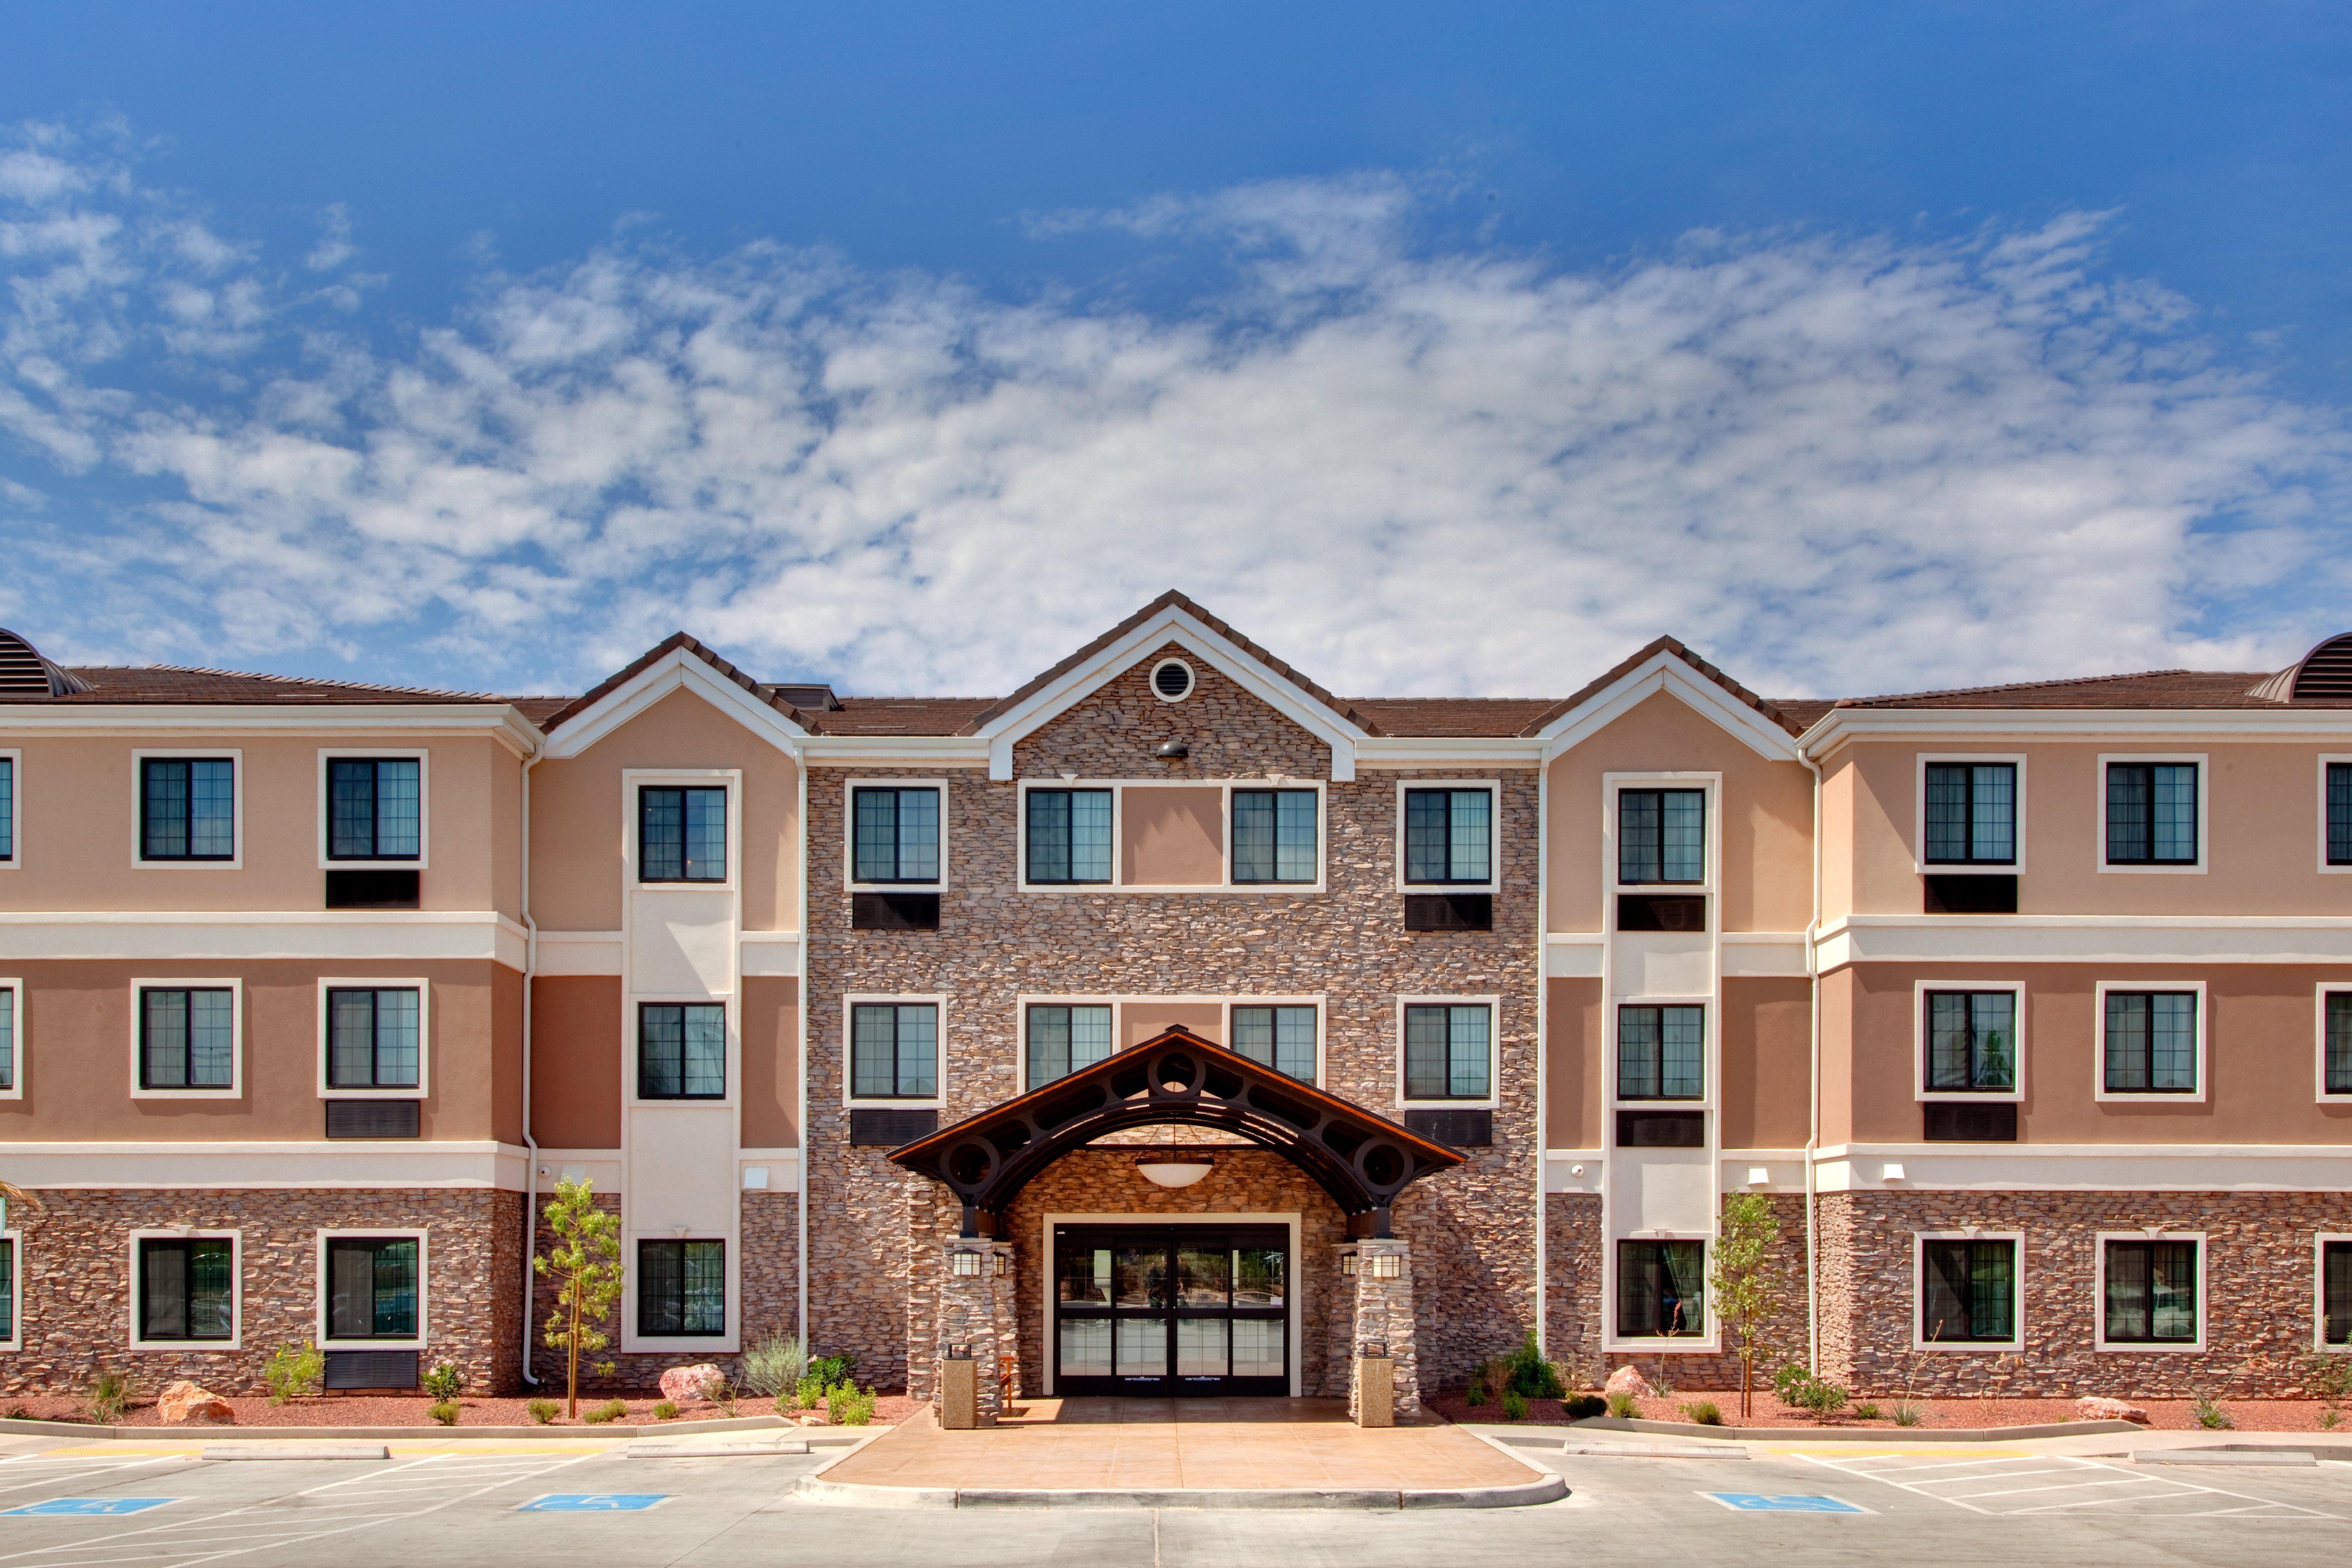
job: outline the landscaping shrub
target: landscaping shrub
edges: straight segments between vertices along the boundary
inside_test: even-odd
[[[1601,1396],[1591,1394],[1578,1394],[1568,1397],[1564,1402],[1564,1411],[1570,1420],[1580,1420],[1599,1416],[1607,1413],[1609,1404]]]
[[[1558,1398],[1566,1391],[1555,1367],[1543,1357],[1533,1332],[1529,1331],[1522,1342],[1506,1360],[1505,1368],[1509,1391],[1529,1397]]]
[[[1881,1415],[1880,1408],[1875,1403],[1856,1403],[1853,1408],[1853,1414],[1855,1418],[1867,1421],[1879,1419]]]
[[[441,1363],[424,1374],[421,1381],[424,1391],[437,1400],[455,1399],[465,1383],[462,1370],[453,1363]]]
[[[1844,1388],[1817,1377],[1801,1363],[1791,1363],[1782,1367],[1774,1379],[1775,1389],[1783,1403],[1822,1420],[1845,1405],[1849,1395]]]
[[[320,1393],[323,1383],[324,1355],[308,1342],[299,1346],[283,1345],[273,1352],[265,1366],[264,1377],[270,1405],[283,1405],[297,1396]]]
[[[1633,1394],[1626,1393],[1612,1393],[1605,1395],[1605,1407],[1608,1415],[1618,1419],[1629,1419],[1639,1416],[1639,1405]]]
[[[1924,1412],[1918,1405],[1906,1397],[1896,1405],[1890,1417],[1898,1427],[1909,1427],[1918,1426],[1923,1418]]]
[[[854,1384],[845,1381],[825,1391],[825,1398],[828,1418],[832,1424],[843,1426],[863,1426],[871,1422],[876,1410],[877,1395],[872,1390],[860,1391]]]
[[[435,1421],[446,1426],[453,1426],[457,1423],[461,1407],[455,1399],[444,1397],[428,1406],[427,1414]]]
[[[1528,1412],[1528,1400],[1515,1389],[1507,1389],[1501,1402],[1503,1417],[1507,1422],[1518,1422],[1524,1420]]]
[[[1482,1365],[1473,1374],[1465,1394],[1465,1404],[1471,1407],[1484,1406],[1489,1401],[1489,1390],[1486,1367]]]
[[[850,1381],[855,1363],[854,1356],[845,1353],[809,1359],[806,1368],[806,1376],[815,1378],[822,1389],[829,1389],[837,1384]]]
[[[2200,1428],[2220,1430],[2233,1429],[2234,1422],[2226,1410],[2209,1394],[2200,1391],[2195,1394],[2194,1419]]]
[[[561,1405],[555,1400],[545,1398],[535,1398],[527,1402],[526,1410],[535,1423],[541,1425],[551,1424],[561,1410]]]
[[[794,1392],[793,1403],[796,1408],[814,1411],[824,1403],[826,1384],[813,1373],[800,1379]]]
[[[627,1415],[627,1408],[624,1400],[611,1399],[602,1405],[593,1407],[583,1413],[582,1419],[585,1422],[594,1424],[609,1423]]]
[[[652,1413],[656,1420],[665,1421],[675,1419],[679,1415],[679,1407],[672,1401],[665,1399],[655,1404]]]
[[[774,1399],[793,1392],[810,1369],[806,1343],[795,1335],[772,1334],[743,1352],[740,1382],[745,1389],[761,1397]]]
[[[129,1403],[129,1383],[124,1373],[110,1370],[99,1373],[91,1383],[89,1397],[89,1413],[93,1420],[101,1425],[113,1425],[121,1419]]]
[[[1720,1409],[1715,1402],[1708,1400],[1696,1400],[1684,1406],[1685,1415],[1694,1423],[1707,1426],[1721,1426],[1723,1419]]]

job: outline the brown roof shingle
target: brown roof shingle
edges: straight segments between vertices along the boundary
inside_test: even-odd
[[[2270,679],[2271,672],[2215,672],[2170,669],[2146,672],[1840,700],[1834,706],[1843,709],[2277,709],[2284,704],[2253,696],[2253,687]],[[2296,707],[2347,707],[2352,700],[2302,700]]]
[[[45,699],[44,705],[128,703],[316,704],[503,703],[509,700],[495,694],[378,686],[307,678],[165,666],[139,667],[72,667],[68,672],[87,686],[87,689]]]

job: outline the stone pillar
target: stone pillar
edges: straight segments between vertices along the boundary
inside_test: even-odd
[[[980,1425],[992,1425],[1000,1413],[1000,1358],[1016,1353],[1012,1297],[1012,1245],[985,1238],[961,1237],[947,1242],[942,1258],[930,1384],[936,1411],[950,1346],[967,1346],[974,1365]]]
[[[1353,1262],[1353,1318],[1348,1342],[1349,1416],[1357,1419],[1361,1414],[1360,1378],[1362,1348],[1368,1344],[1383,1344],[1393,1368],[1393,1410],[1401,1417],[1420,1413],[1410,1245],[1402,1238],[1364,1238],[1338,1247],[1343,1271]]]

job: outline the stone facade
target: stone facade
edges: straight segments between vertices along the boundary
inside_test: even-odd
[[[1409,1417],[1421,1409],[1418,1375],[1417,1325],[1411,1244],[1393,1238],[1360,1240],[1338,1249],[1343,1278],[1346,1260],[1355,1261],[1349,1333],[1339,1337],[1350,1363],[1348,1393],[1349,1415],[1360,1419],[1363,1415],[1361,1371],[1365,1357],[1375,1346],[1391,1370],[1393,1415]],[[1395,1269],[1394,1278],[1382,1278],[1384,1266]]]

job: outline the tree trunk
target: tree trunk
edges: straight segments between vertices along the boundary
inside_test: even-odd
[[[577,1419],[577,1371],[580,1350],[581,1311],[579,1285],[574,1280],[571,1310],[568,1354],[567,1394],[567,1419]]]
[[[1744,1421],[1752,1416],[1752,1352],[1743,1333],[1741,1343],[1741,1358],[1743,1373],[1741,1414]]]

